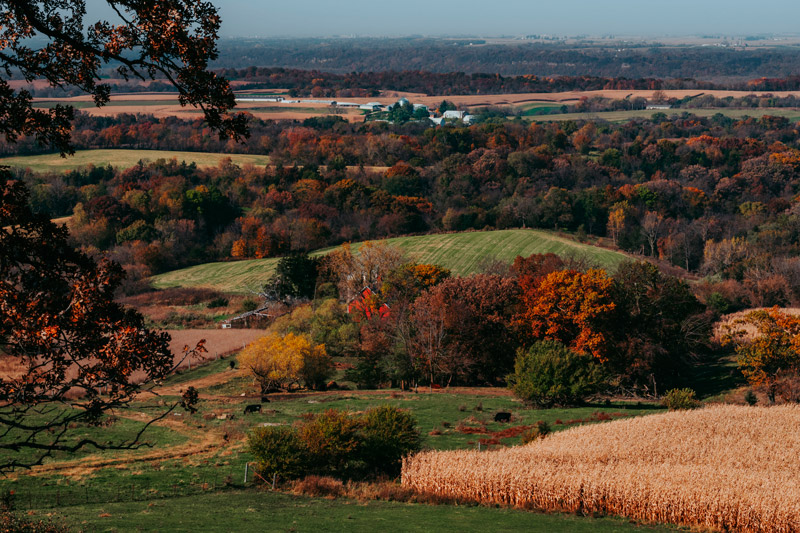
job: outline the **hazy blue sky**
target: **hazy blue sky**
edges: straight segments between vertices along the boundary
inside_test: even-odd
[[[706,33],[741,34],[799,32],[800,0],[675,0],[655,2],[651,0],[491,0],[413,0],[391,2],[370,0],[304,0],[300,1],[216,0],[223,17],[222,35],[227,36],[324,36],[349,34],[368,35],[479,35],[484,36],[534,34],[573,35],[583,33],[599,35],[608,33],[646,35],[660,34],[683,35]],[[106,15],[102,0],[87,0],[90,16]]]

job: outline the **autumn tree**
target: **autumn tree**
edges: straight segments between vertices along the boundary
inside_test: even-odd
[[[322,268],[336,281],[341,299],[349,300],[355,297],[365,287],[370,287],[376,290],[380,287],[380,281],[393,269],[403,263],[402,259],[403,255],[399,249],[390,246],[383,242],[368,242],[363,243],[355,253],[348,242],[344,244],[336,250],[324,257]]]
[[[471,384],[496,384],[512,369],[517,340],[510,329],[511,316],[518,294],[517,285],[514,280],[485,274],[467,277],[447,279],[422,293],[413,304],[411,318],[410,354],[417,363],[422,375],[434,382],[438,379],[445,383],[453,382]]]
[[[791,378],[796,382],[800,377],[800,317],[781,312],[777,307],[767,310],[752,311],[737,319],[725,328],[723,343],[736,346],[739,367],[750,384],[764,389],[770,401],[775,401],[778,392],[781,379]]]
[[[247,134],[245,117],[241,113],[231,117],[228,113],[235,105],[235,98],[227,80],[208,70],[209,62],[218,57],[216,43],[221,22],[216,7],[210,2],[199,0],[182,0],[107,2],[117,14],[118,23],[88,20],[85,0],[6,2],[3,9],[4,21],[0,34],[4,43],[0,62],[7,73],[15,69],[24,80],[44,79],[53,87],[73,86],[91,95],[96,105],[101,106],[110,101],[110,86],[101,82],[101,71],[111,66],[122,79],[165,80],[177,88],[180,104],[201,107],[209,124],[223,136],[239,139]],[[53,146],[63,153],[70,152],[70,123],[73,118],[73,107],[58,105],[51,109],[33,108],[31,93],[24,89],[15,90],[7,80],[0,79],[0,130],[10,142],[22,135],[35,136],[40,143]]]
[[[98,264],[88,256],[73,249],[68,242],[67,229],[29,211],[27,190],[21,182],[9,180],[7,170],[0,174],[0,339],[0,359],[8,370],[0,379],[0,471],[38,464],[55,451],[72,452],[87,446],[103,449],[120,449],[135,446],[138,436],[128,443],[76,437],[68,431],[72,424],[98,424],[109,410],[126,406],[141,392],[174,369],[173,356],[169,349],[169,335],[148,330],[141,314],[115,303],[114,294],[125,276],[120,265],[105,260]],[[145,384],[133,382],[136,374]]]
[[[603,362],[608,356],[608,338],[604,324],[609,314],[615,307],[611,293],[613,282],[603,270],[590,270],[584,273],[574,270],[554,271],[541,279],[521,284],[520,308],[515,318],[515,322],[523,337],[533,340],[545,339],[558,341],[581,353],[589,354]]]
[[[0,351],[19,371],[0,380],[0,449],[13,452],[0,461],[0,470],[37,464],[54,451],[74,451],[90,444],[100,448],[123,447],[127,444],[82,440],[68,442],[67,430],[72,423],[97,423],[108,410],[128,404],[143,387],[133,382],[133,373],[143,374],[146,383],[161,378],[172,369],[172,355],[167,348],[169,335],[147,331],[141,315],[114,304],[113,295],[124,275],[117,263],[98,263],[68,247],[66,232],[28,210],[29,193],[4,170],[0,179],[0,321]],[[87,20],[85,0],[6,2],[0,34],[3,43],[0,64],[7,75],[27,80],[43,79],[53,87],[75,87],[91,95],[97,106],[110,101],[110,86],[100,82],[102,69],[110,65],[122,79],[164,79],[177,90],[180,103],[201,108],[208,124],[222,136],[240,140],[248,135],[245,115],[228,115],[236,100],[227,81],[206,68],[217,56],[216,43],[221,20],[212,3],[200,0],[108,1],[120,23]],[[7,79],[0,79],[0,131],[10,143],[27,136],[64,154],[73,151],[70,144],[72,107],[58,105],[51,109],[34,108],[29,90],[13,88]]]
[[[317,389],[322,388],[331,374],[333,367],[324,345],[313,345],[306,336],[289,333],[283,336],[273,333],[259,339],[247,346],[239,355],[239,365],[259,382],[262,395],[274,390],[289,389],[303,382],[308,388]]]

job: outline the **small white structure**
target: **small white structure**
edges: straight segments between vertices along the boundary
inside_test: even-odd
[[[463,120],[465,113],[464,111],[452,110],[448,110],[443,113],[443,118],[446,119],[452,119]]]
[[[666,110],[671,109],[671,105],[667,104],[650,104],[646,106],[646,110]]]
[[[236,102],[273,102],[275,103],[284,102],[285,98],[282,96],[244,96],[240,97],[236,97]]]
[[[475,120],[477,118],[475,115],[467,114],[465,115],[464,115],[462,119],[465,124],[472,124]]]

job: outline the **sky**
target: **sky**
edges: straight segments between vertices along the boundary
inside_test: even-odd
[[[719,34],[739,36],[768,33],[800,33],[800,0],[675,0],[656,2],[649,0],[482,0],[408,0],[401,2],[366,0],[283,0],[279,2],[260,0],[212,0],[220,9],[223,21],[221,34],[225,37],[322,37],[342,35],[377,36],[437,35],[508,36],[543,34],[572,36],[582,34],[597,36],[609,34],[638,36]],[[103,18],[112,16],[103,0],[87,0],[89,17]]]

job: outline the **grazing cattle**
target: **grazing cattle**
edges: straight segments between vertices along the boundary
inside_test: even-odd
[[[269,398],[265,396],[261,396],[260,400],[262,404],[263,403],[268,403],[270,402]]]
[[[247,405],[244,410],[245,415],[256,412],[261,413],[263,407],[259,404],[250,404],[252,405]]]
[[[510,422],[511,417],[511,413],[509,412],[497,412],[494,418],[495,422]]]

